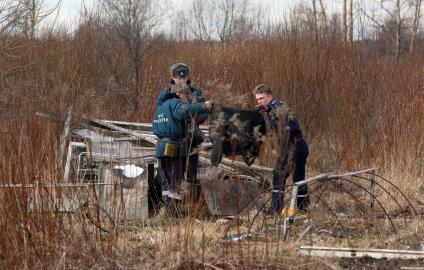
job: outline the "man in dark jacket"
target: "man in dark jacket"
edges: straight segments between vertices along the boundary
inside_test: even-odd
[[[198,155],[198,146],[203,142],[204,138],[199,126],[199,125],[204,123],[208,117],[208,111],[203,111],[192,114],[188,117],[186,125],[187,129],[188,159],[187,178],[188,182],[197,183],[197,172],[199,156]],[[175,93],[172,93],[172,86],[188,85],[190,91],[188,97],[188,103],[193,104],[197,102],[205,102],[205,99],[203,95],[203,91],[193,86],[188,78],[190,71],[188,65],[181,63],[177,63],[172,65],[170,69],[171,81],[171,86],[167,87],[162,93],[167,96],[175,97]]]
[[[309,154],[308,146],[304,138],[298,121],[285,104],[281,101],[273,100],[272,91],[269,86],[261,84],[257,86],[254,90],[255,97],[257,101],[256,108],[267,115],[270,128],[276,137],[282,137],[285,130],[281,129],[288,129],[288,137],[285,141],[278,138],[280,143],[285,144],[281,146],[286,150],[277,160],[273,173],[272,185],[271,204],[270,208],[266,210],[266,214],[279,214],[283,208],[285,186],[286,180],[290,173],[293,172],[293,182],[297,182],[305,179],[305,171],[306,161]],[[309,204],[308,191],[307,185],[300,187],[298,194],[297,205],[300,210],[306,210]],[[283,107],[288,108],[281,114]],[[281,119],[283,117],[286,119]]]
[[[192,115],[204,112],[213,105],[211,102],[200,102],[189,104],[188,99],[191,89],[186,85],[175,85],[170,92],[162,92],[159,96],[157,106],[152,125],[153,132],[159,139],[156,148],[156,156],[158,160],[158,172],[161,178],[162,196],[168,214],[174,215],[176,203],[182,199],[178,189],[184,174],[187,154],[189,149],[187,138],[187,119]]]

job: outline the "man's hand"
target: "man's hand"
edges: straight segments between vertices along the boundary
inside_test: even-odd
[[[264,112],[269,113],[272,109],[271,105],[268,105],[270,104],[263,106],[265,105],[259,104],[261,105],[256,105],[256,109],[260,111],[261,112],[266,113]]]
[[[257,104],[255,108],[261,112],[266,112],[266,109],[264,105],[260,104]]]
[[[211,110],[213,107],[213,102],[210,100],[206,101],[205,102],[205,107],[207,110]]]

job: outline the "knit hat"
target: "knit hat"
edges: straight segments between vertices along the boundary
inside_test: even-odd
[[[188,76],[189,74],[189,69],[188,65],[187,65],[183,63],[175,63],[177,64],[173,64],[170,69],[170,73],[172,77],[183,77],[183,78]]]

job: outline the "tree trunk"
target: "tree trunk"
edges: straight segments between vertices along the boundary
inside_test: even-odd
[[[397,59],[400,55],[401,34],[401,27],[402,27],[401,23],[400,4],[400,0],[396,0],[396,15],[395,13],[396,19],[396,29],[395,48],[395,56]]]
[[[343,0],[343,40],[346,45],[348,39],[347,35],[348,31],[347,18],[347,0]]]
[[[315,42],[319,41],[318,40],[318,32],[317,17],[316,0],[312,0],[313,12],[313,25],[315,36]]]
[[[36,4],[35,0],[32,0],[31,3],[31,16],[30,29],[29,36],[30,34],[30,39],[34,39],[35,37],[35,29],[37,21],[37,17]]]
[[[323,6],[323,1],[321,0],[319,0],[320,5],[323,18],[324,35],[324,37],[326,37],[327,31],[327,16],[324,5]]]
[[[419,28],[420,19],[421,15],[421,10],[422,0],[416,0],[415,7],[413,23],[412,27],[413,27],[412,31],[411,38],[409,46],[409,53],[412,53],[414,49],[416,37],[417,32]]]
[[[353,0],[348,0],[349,2],[349,7],[348,14],[349,12],[348,20],[349,18],[348,27],[348,40],[351,45],[353,42]]]

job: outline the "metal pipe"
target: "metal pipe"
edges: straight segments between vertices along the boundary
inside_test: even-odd
[[[303,180],[298,182],[294,183],[295,186],[300,186],[308,184],[312,182],[320,180],[329,178],[329,175],[327,174],[322,174],[320,175]]]
[[[371,181],[370,188],[370,208],[372,209],[374,207],[375,193],[375,187],[376,183],[375,170],[373,170],[370,175],[370,183]]]
[[[336,179],[344,177],[351,176],[363,173],[371,173],[371,180],[370,205],[372,209],[374,202],[375,180],[375,168],[370,168],[372,169],[367,169],[359,171],[347,173],[339,175],[333,175],[323,174],[313,177],[297,182],[293,184],[292,195],[289,208],[287,213],[287,217],[284,221],[283,236],[284,241],[287,241],[289,239],[291,231],[291,225],[294,223],[294,219],[297,212],[297,199],[299,187],[305,185],[321,180],[328,179]]]
[[[371,169],[367,169],[359,171],[347,173],[339,175],[329,175],[328,178],[330,179],[335,178],[339,178],[344,177],[351,176],[363,173],[375,172],[376,168],[369,168]]]

